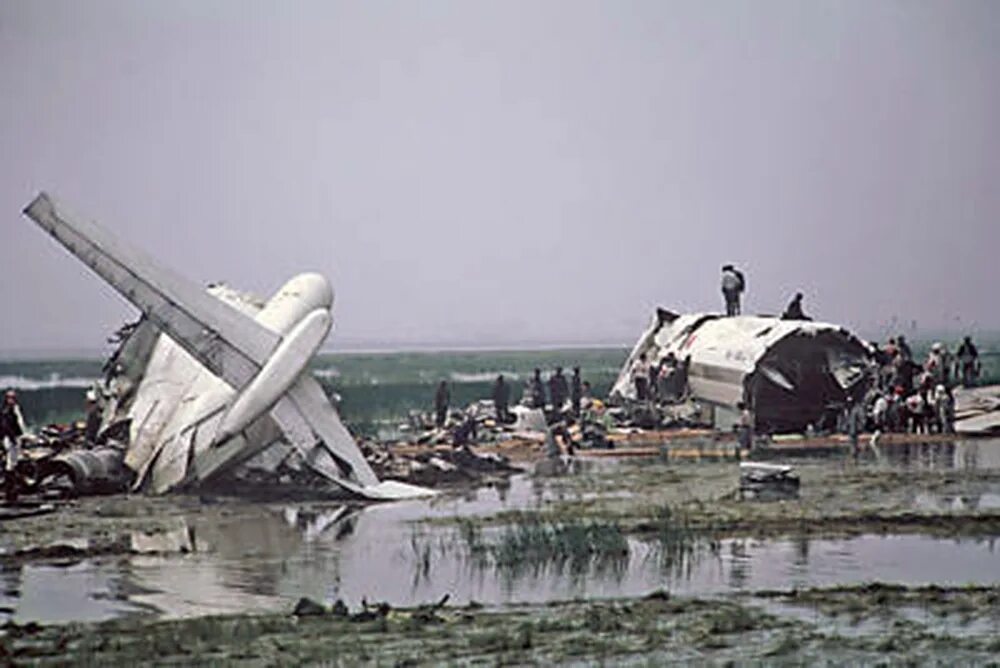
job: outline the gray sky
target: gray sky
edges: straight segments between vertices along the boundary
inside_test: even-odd
[[[299,270],[318,270],[330,277],[337,293],[333,344],[633,341],[657,303],[682,310],[719,310],[719,266],[732,261],[747,270],[749,311],[778,312],[796,289],[804,290],[807,313],[873,332],[895,316],[928,327],[999,329],[1000,189],[1000,3],[964,1],[548,2],[141,2],[4,0],[0,5],[0,305],[0,349],[93,348],[133,310],[19,212],[42,188],[199,282],[220,280],[267,295]]]

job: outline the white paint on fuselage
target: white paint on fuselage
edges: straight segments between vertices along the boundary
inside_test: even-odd
[[[213,374],[166,335],[160,334],[128,413],[132,418],[132,433],[126,464],[139,473],[137,486],[147,484],[153,493],[163,493],[183,483],[198,459],[213,459],[208,452],[225,411],[235,398],[235,390]],[[318,308],[329,310],[333,302],[333,292],[327,280],[319,274],[307,273],[292,278],[260,309],[252,300],[222,286],[208,289],[211,294],[255,319],[259,323],[279,334],[286,334],[304,317]],[[245,460],[281,438],[280,430],[269,420],[259,420],[252,432],[252,443],[241,435],[234,437],[225,451],[236,453],[232,459]]]

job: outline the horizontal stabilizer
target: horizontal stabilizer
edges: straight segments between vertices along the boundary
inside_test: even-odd
[[[43,191],[23,212],[106,281],[205,367],[236,390],[248,384],[279,343],[280,337],[237,310],[212,296],[196,284],[161,266],[144,252],[126,245],[94,223],[70,216]]]

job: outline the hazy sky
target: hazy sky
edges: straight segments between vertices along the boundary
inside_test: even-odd
[[[333,346],[370,343],[632,342],[658,303],[679,310],[720,310],[719,267],[733,261],[749,274],[748,311],[778,312],[796,289],[804,290],[806,311],[869,332],[897,318],[930,327],[1000,328],[1000,1],[859,1],[449,2],[142,2],[2,0],[0,15],[0,349],[94,348],[134,310],[19,212],[41,188],[199,282],[220,280],[267,295],[295,273],[315,269],[329,276],[337,293]]]

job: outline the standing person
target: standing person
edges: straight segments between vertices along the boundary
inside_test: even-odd
[[[965,336],[956,353],[957,363],[959,370],[957,375],[960,376],[963,387],[967,388],[972,387],[979,372],[979,366],[978,351],[976,347],[973,343],[970,336]]]
[[[865,412],[863,402],[855,400],[853,396],[847,396],[847,402],[845,424],[845,430],[849,438],[852,449],[852,453],[857,454],[859,451],[859,435],[864,428],[865,424]]]
[[[556,367],[555,372],[549,377],[549,384],[550,396],[552,403],[552,411],[553,415],[557,415],[561,414],[568,393],[568,386],[567,381],[563,373],[562,367]]]
[[[589,381],[583,381],[582,386],[581,409],[586,411],[591,409],[594,402],[591,385]]]
[[[450,391],[445,380],[441,380],[434,396],[435,414],[435,423],[436,427],[441,428],[445,425],[450,399]]]
[[[926,423],[925,419],[926,407],[926,403],[923,396],[920,392],[914,392],[905,399],[906,412],[908,416],[909,433],[926,433]]]
[[[873,419],[875,430],[881,432],[888,431],[889,421],[889,400],[887,396],[884,392],[879,392],[873,407]]]
[[[498,423],[505,424],[509,422],[509,413],[510,387],[506,383],[503,375],[499,374],[493,389],[493,399]]]
[[[570,389],[571,407],[574,417],[579,418],[581,414],[582,384],[582,380],[580,374],[580,367],[577,366],[573,368],[573,372],[570,383]]]
[[[955,415],[954,398],[950,388],[945,385],[939,385],[935,390],[935,406],[937,418],[941,433],[948,434],[955,434],[954,423]]]
[[[753,432],[754,422],[752,413],[744,402],[737,402],[737,409],[741,412],[737,424],[737,433],[739,450],[744,451],[748,451],[752,448],[753,440]]]
[[[740,298],[745,289],[745,279],[742,273],[735,269],[733,265],[727,264],[722,267],[722,273],[721,286],[726,308],[726,316],[732,316],[739,315],[741,311],[740,304]]]
[[[636,397],[638,401],[645,401],[648,396],[648,369],[646,361],[646,356],[644,353],[640,355],[638,362],[634,368],[633,372],[633,376],[636,392]]]
[[[533,408],[538,408],[545,409],[546,399],[544,386],[540,374],[540,369],[535,367],[533,377],[530,383],[530,399]]]
[[[647,392],[650,400],[656,400],[659,395],[659,382],[661,363],[649,363],[647,376],[648,380]]]
[[[932,346],[924,365],[924,370],[929,377],[929,382],[934,385],[945,383],[945,360],[943,352],[943,345],[939,342],[935,342]]]
[[[907,361],[912,361],[913,356],[912,351],[906,340],[904,335],[899,335],[897,339],[897,346],[899,354]]]
[[[904,395],[909,395],[913,389],[913,383],[915,370],[921,368],[910,360],[900,351],[896,356],[893,365],[893,377],[892,384],[895,386],[901,386],[904,391]]]
[[[668,352],[661,365],[658,382],[661,400],[672,403],[678,400],[679,392],[677,386],[678,373],[676,357],[673,352]]]
[[[96,444],[101,424],[102,416],[102,410],[98,399],[98,395],[96,391],[92,389],[87,391],[86,396],[86,420],[84,433],[87,444],[92,446]]]
[[[2,406],[0,406],[0,445],[5,449],[4,471],[5,493],[8,501],[15,501],[17,497],[17,481],[14,473],[19,459],[20,447],[20,438],[25,434],[26,430],[21,410],[17,400],[16,392],[11,389],[5,393]]]

